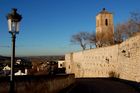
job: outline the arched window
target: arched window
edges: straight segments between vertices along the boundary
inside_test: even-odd
[[[108,26],[108,19],[105,19],[105,25]]]

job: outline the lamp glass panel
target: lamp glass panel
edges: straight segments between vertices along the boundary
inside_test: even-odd
[[[8,29],[11,33],[12,29],[12,25],[10,24],[12,24],[11,19],[8,19]]]
[[[12,32],[18,32],[19,30],[19,22],[11,22],[12,28]]]

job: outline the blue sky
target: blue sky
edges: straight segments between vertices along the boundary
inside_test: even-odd
[[[108,11],[113,13],[114,15],[114,24],[120,23],[126,21],[130,16],[130,12],[136,11],[139,12],[140,8],[139,6],[140,2],[140,0],[0,0],[0,51],[0,55],[9,56],[11,55],[11,36],[8,32],[7,21],[6,17],[7,13],[11,12],[12,7],[13,8],[17,8],[19,13],[22,14],[23,18],[21,21],[20,31],[16,39],[16,56],[31,56],[52,55],[63,55],[70,52],[75,51],[81,50],[80,46],[78,45],[74,45],[70,43],[70,39],[72,35],[81,31],[84,31],[91,32],[95,31],[95,16],[105,7]]]

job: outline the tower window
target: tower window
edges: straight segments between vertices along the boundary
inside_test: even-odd
[[[109,20],[105,19],[105,25],[108,26],[108,21]]]

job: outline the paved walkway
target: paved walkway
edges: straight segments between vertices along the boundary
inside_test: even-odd
[[[132,87],[126,84],[116,81],[109,79],[77,79],[75,84],[72,86],[61,91],[60,93],[140,93],[140,92],[137,91]]]

